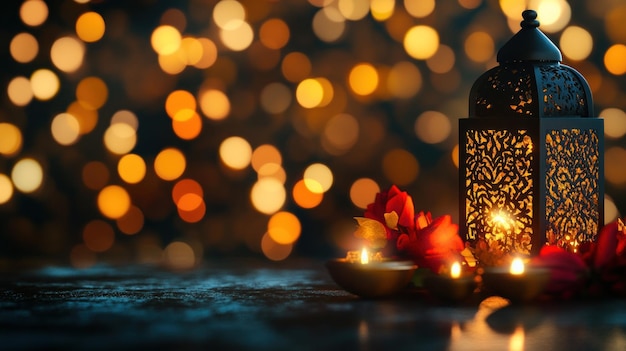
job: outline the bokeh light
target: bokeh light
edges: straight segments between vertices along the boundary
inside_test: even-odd
[[[351,89],[355,94],[364,96],[372,94],[376,89],[378,87],[379,77],[378,73],[375,67],[370,64],[366,63],[362,63],[357,65],[352,68],[349,74],[349,85]]]
[[[226,118],[230,112],[231,108],[231,104],[229,99],[227,95],[223,92],[219,90],[215,89],[209,89],[200,93],[199,100],[200,109],[206,117],[212,120],[221,120]]]
[[[319,163],[315,163],[310,165],[305,169],[303,177],[305,185],[311,192],[318,193],[323,193],[328,191],[331,187],[334,179],[333,174],[329,167],[323,164]]]
[[[212,17],[216,25],[223,29],[234,29],[242,25],[245,19],[246,14],[245,9],[241,3],[237,1],[233,0],[221,0],[216,4],[214,8]]]
[[[34,96],[31,86],[31,83],[29,79],[25,77],[20,76],[12,79],[9,83],[7,89],[7,94],[12,103],[17,106],[25,106],[29,104]]]
[[[161,55],[169,55],[175,53],[179,48],[181,44],[182,38],[181,34],[175,27],[167,25],[161,25],[154,30],[151,37],[151,44],[154,51]]]
[[[11,174],[12,181],[16,189],[24,193],[32,193],[38,190],[42,185],[44,177],[43,169],[40,163],[36,160],[32,158],[22,158],[13,167]]]
[[[242,22],[239,26],[235,27],[228,25],[220,31],[220,38],[222,42],[225,46],[231,50],[236,51],[242,51],[248,48],[252,43],[254,39],[254,32],[250,24],[246,22]],[[235,23],[231,21],[230,23]]]
[[[85,46],[78,40],[72,37],[63,37],[56,40],[52,45],[50,55],[52,62],[56,67],[62,71],[70,73],[74,72],[79,69],[83,62],[85,51]]]
[[[418,67],[412,63],[407,61],[403,61],[394,65],[390,71],[387,80],[387,88],[394,97],[407,99],[416,95],[420,90],[423,84],[422,79],[423,81],[422,75]]]
[[[406,10],[410,15],[416,18],[422,18],[427,16],[431,14],[435,9],[435,0],[404,0],[403,2]]]
[[[21,63],[27,63],[32,61],[37,55],[39,51],[39,45],[37,39],[30,33],[23,32],[18,34],[13,37],[10,43],[9,50],[14,60]]]
[[[372,0],[370,3],[370,10],[373,18],[378,21],[384,21],[388,19],[393,15],[395,8],[395,0]]]
[[[86,247],[93,252],[103,252],[109,250],[113,245],[115,241],[115,234],[114,230],[110,224],[102,220],[93,220],[85,225],[83,232],[83,240]]]
[[[469,59],[476,62],[482,63],[490,60],[494,53],[495,48],[493,40],[487,32],[472,32],[466,39],[464,44],[465,52]]]
[[[135,206],[131,206],[127,212],[122,216],[116,219],[116,224],[119,230],[124,234],[129,235],[133,235],[139,233],[142,229],[144,225],[144,217],[143,213],[140,208]]]
[[[274,214],[269,218],[267,231],[270,236],[276,243],[284,245],[292,244],[300,237],[301,231],[301,223],[295,215],[289,212],[282,211]]]
[[[140,155],[134,154],[127,154],[122,156],[118,162],[117,168],[120,178],[127,183],[132,184],[138,183],[144,179],[146,172],[146,164],[144,160]]]
[[[51,126],[51,133],[55,141],[61,145],[65,145],[65,146],[74,144],[80,136],[80,125],[77,119],[73,115],[66,113],[62,113],[55,116],[52,121]]]
[[[282,113],[286,111],[290,105],[292,101],[292,93],[289,87],[281,83],[269,83],[261,92],[260,100],[261,106],[266,112],[273,114],[278,114]]]
[[[591,54],[593,47],[593,38],[587,30],[578,26],[569,26],[563,31],[559,42],[559,46],[564,56],[572,60],[580,61],[586,59]]]
[[[408,30],[405,35],[403,42],[406,52],[412,57],[419,60],[425,60],[431,57],[437,52],[439,45],[439,34],[434,28],[424,25],[417,25]]]
[[[618,146],[608,148],[605,152],[605,177],[608,182],[618,186],[626,185],[626,149]]]
[[[295,203],[302,208],[309,209],[317,207],[322,201],[324,197],[322,192],[313,192],[306,186],[305,181],[301,179],[294,186],[292,192],[292,196]]]
[[[604,132],[606,137],[615,139],[623,137],[626,133],[626,113],[624,110],[617,108],[606,108],[598,114],[604,119]]]
[[[266,1],[186,0],[163,6],[152,1],[124,2],[19,0],[2,2],[9,22],[3,30],[6,55],[3,79],[5,98],[0,113],[0,222],[8,228],[54,228],[54,238],[5,236],[4,251],[47,256],[84,268],[120,258],[177,269],[196,268],[205,255],[249,252],[278,262],[298,253],[315,254],[328,241],[342,250],[353,250],[352,220],[375,199],[376,193],[392,184],[407,188],[428,211],[449,212],[458,223],[455,199],[458,164],[457,119],[467,116],[467,97],[473,81],[496,63],[497,50],[520,28],[521,12],[528,8],[537,9],[540,29],[557,42],[565,61],[584,75],[594,95],[594,108],[605,121],[606,215],[614,219],[626,205],[626,146],[626,104],[626,62],[626,5],[610,0],[496,0],[401,0],[313,0],[275,4]],[[290,223],[297,229],[279,236],[267,221]],[[94,221],[105,230],[84,231]],[[0,257],[0,262],[11,264],[12,258]]]
[[[405,186],[413,182],[417,177],[419,170],[419,164],[416,158],[409,151],[402,149],[393,149],[385,154],[382,165],[384,174],[390,182],[399,186]]]
[[[435,144],[443,142],[451,135],[452,125],[448,117],[442,113],[437,111],[426,111],[419,115],[415,122],[415,132],[418,138],[428,144]]]
[[[343,113],[332,117],[327,123],[324,129],[323,136],[323,143],[322,145],[329,154],[338,155],[342,154],[348,151],[357,143],[360,131],[358,122],[354,116]]]
[[[288,42],[290,38],[290,31],[288,25],[281,19],[277,18],[273,18],[264,22],[261,26],[259,32],[259,38],[261,42],[268,48],[277,50],[283,48]]]
[[[285,245],[275,242],[267,232],[261,239],[261,248],[263,253],[265,257],[273,261],[281,261],[287,258],[291,253],[294,245],[290,244]]]
[[[252,155],[252,149],[249,143],[243,138],[237,136],[233,136],[226,139],[220,144],[219,151],[220,158],[224,164],[228,167],[236,170],[240,170],[246,168],[250,164]]]
[[[22,3],[20,10],[20,17],[25,24],[32,27],[40,26],[42,24],[46,21],[48,17],[49,11],[47,4],[42,0],[27,0]]]
[[[87,108],[81,104],[77,101],[74,101],[67,107],[66,112],[71,115],[75,117],[79,124],[80,130],[80,134],[83,135],[91,132],[96,127],[98,120],[98,112],[99,111]]]
[[[58,77],[53,71],[46,69],[39,69],[32,73],[30,79],[33,96],[39,100],[49,100],[57,94],[60,87],[60,82]]]
[[[278,180],[272,177],[266,177],[258,180],[252,187],[250,194],[251,203],[257,211],[266,214],[273,214],[282,208],[286,200],[286,191],[282,183]]]
[[[126,214],[130,208],[131,204],[130,194],[122,187],[117,185],[110,185],[105,187],[98,193],[97,202],[100,211],[106,218],[116,219],[120,218]]]
[[[604,64],[608,72],[614,75],[622,75],[626,73],[626,60],[622,59],[626,56],[626,45],[622,44],[614,44],[605,52],[604,59]]]
[[[330,43],[337,41],[343,36],[346,26],[344,18],[337,8],[329,6],[321,9],[317,12],[313,18],[312,27],[315,34],[319,39],[325,42]]]
[[[84,41],[89,43],[98,41],[102,38],[105,32],[105,21],[99,13],[90,11],[82,14],[78,18],[75,26],[76,28],[76,33],[80,39]]]
[[[109,126],[104,133],[104,143],[108,151],[114,154],[121,155],[128,153],[135,147],[137,140],[136,132],[130,125],[123,123],[116,123]]]
[[[180,177],[185,171],[187,162],[184,154],[178,148],[166,148],[159,152],[154,161],[154,169],[159,178],[168,181],[174,180]]]
[[[76,88],[76,100],[85,107],[94,110],[101,108],[107,100],[108,96],[108,89],[106,83],[101,78],[92,76],[93,77],[86,77],[79,82]]]
[[[176,241],[167,245],[164,250],[163,255],[164,263],[168,268],[176,270],[185,270],[190,269],[194,267],[196,263],[196,259],[195,254],[192,247],[188,244],[184,242],[180,241]]]
[[[13,184],[12,184],[11,180],[7,175],[0,173],[0,205],[7,203],[12,197],[14,192]]]
[[[18,127],[10,123],[0,123],[0,155],[11,156],[15,155],[21,150],[23,142],[22,132]]]
[[[375,198],[377,193],[381,191],[380,186],[373,179],[369,178],[360,178],[353,182],[350,188],[350,199],[354,205],[360,208],[365,209],[369,204],[374,203]]]

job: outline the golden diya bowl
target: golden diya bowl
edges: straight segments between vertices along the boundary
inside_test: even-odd
[[[335,283],[345,290],[357,296],[368,298],[374,298],[392,295],[408,285],[417,267],[412,261],[398,261],[390,260],[374,261],[366,263],[349,260],[345,258],[340,258],[327,261],[326,267],[331,277]]]
[[[544,292],[550,277],[550,272],[548,269],[538,268],[526,269],[522,274],[512,274],[508,268],[502,267],[495,267],[486,269],[482,276],[484,286],[491,292],[507,299],[513,302],[526,302],[534,299]]]
[[[433,275],[425,278],[424,281],[424,287],[434,296],[444,301],[453,302],[461,301],[466,299],[473,294],[476,287],[476,284],[473,276],[462,276],[454,278],[446,275]]]

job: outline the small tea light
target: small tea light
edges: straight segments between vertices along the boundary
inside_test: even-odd
[[[425,288],[432,294],[440,299],[453,302],[463,300],[469,297],[473,293],[476,286],[473,275],[462,275],[461,264],[455,261],[450,268],[450,274],[433,275],[425,278],[424,283]]]
[[[524,263],[520,257],[513,259],[509,268],[503,267],[494,267],[485,269],[483,276],[483,282],[486,288],[496,294],[515,302],[523,302],[532,300],[542,293],[550,277],[550,272],[548,269],[529,267],[525,267]]]
[[[335,283],[345,290],[355,295],[370,298],[392,295],[408,285],[417,267],[412,261],[401,261],[387,260],[383,259],[379,256],[371,256],[364,247],[360,254],[360,259],[355,260],[353,252],[349,252],[346,258],[333,259],[326,262],[326,267],[331,277]]]

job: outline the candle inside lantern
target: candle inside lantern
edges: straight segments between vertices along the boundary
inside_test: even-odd
[[[513,275],[519,275],[523,274],[525,269],[524,264],[521,258],[517,258],[513,259],[512,264],[511,262],[510,273]]]
[[[369,262],[369,255],[367,249],[364,247],[361,252],[361,264],[368,264]]]

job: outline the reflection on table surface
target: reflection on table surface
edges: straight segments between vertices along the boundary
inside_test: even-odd
[[[444,304],[417,289],[407,289],[395,297],[382,299],[361,299],[342,290],[333,283],[320,261],[294,261],[274,264],[249,260],[209,263],[192,271],[174,272],[147,266],[118,267],[99,266],[84,270],[50,267],[19,273],[5,273],[0,280],[0,341],[8,349],[41,348],[113,349],[118,348],[196,349],[315,350],[345,349],[374,350],[617,350],[626,350],[626,300],[599,300],[542,301],[523,305],[512,305],[505,299],[495,296],[477,296],[459,305]]]

